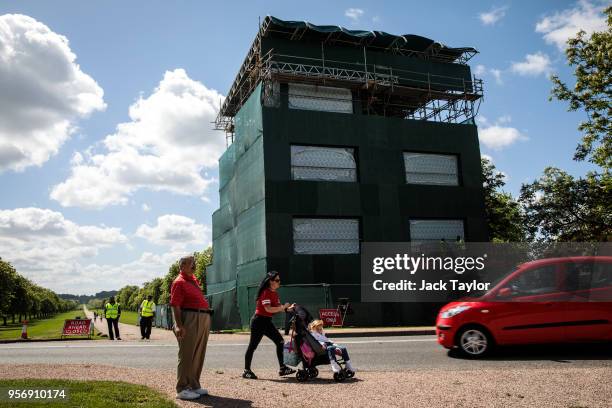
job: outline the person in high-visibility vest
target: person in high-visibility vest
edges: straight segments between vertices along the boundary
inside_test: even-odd
[[[109,302],[105,306],[105,317],[107,321],[109,337],[110,340],[114,340],[116,335],[116,340],[121,340],[119,332],[118,322],[121,315],[121,309],[120,304],[116,302],[114,297],[110,297]],[[113,334],[113,327],[115,332],[115,336]]]
[[[146,299],[141,303],[140,308],[140,320],[141,340],[150,339],[151,332],[152,328],[152,322],[154,318],[155,314],[155,310],[156,306],[152,299],[153,299],[152,295],[148,295]]]

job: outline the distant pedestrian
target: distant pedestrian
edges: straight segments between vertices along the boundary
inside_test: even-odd
[[[120,304],[116,302],[114,297],[110,297],[109,302],[105,306],[105,317],[107,321],[109,336],[109,340],[114,340],[116,335],[117,340],[121,340],[118,324],[121,314],[121,309]],[[115,336],[113,336],[113,327],[115,332]]]
[[[148,295],[146,299],[141,303],[140,308],[140,314],[141,318],[140,320],[141,340],[150,339],[152,328],[152,322],[155,316],[155,310],[156,306],[153,300],[153,295]]]
[[[193,273],[195,269],[195,260],[193,256],[188,256],[180,259],[179,264],[180,273],[172,283],[170,304],[174,315],[174,332],[177,339],[179,348],[178,355],[177,380],[176,390],[178,399],[193,400],[208,394],[207,390],[201,387],[200,378],[204,361],[210,328],[212,312],[207,301],[203,295],[199,282]]]

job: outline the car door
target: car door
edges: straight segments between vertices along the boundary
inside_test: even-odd
[[[568,341],[599,341],[612,339],[612,263],[594,258],[588,260],[574,260],[563,264],[564,285],[570,294],[567,313],[568,319],[566,330]]]
[[[499,344],[518,344],[559,342],[565,340],[564,323],[566,319],[564,312],[568,294],[561,289],[560,285],[559,266],[555,263],[531,266],[522,271],[517,271],[514,277],[505,285],[510,289],[511,293],[506,301],[496,306],[495,316],[491,316]]]

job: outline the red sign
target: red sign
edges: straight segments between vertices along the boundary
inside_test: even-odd
[[[324,323],[325,326],[342,326],[342,320],[340,312],[336,309],[319,309],[319,314],[320,318]]]
[[[64,325],[62,332],[62,336],[67,335],[83,335],[90,336],[91,319],[66,319]]]

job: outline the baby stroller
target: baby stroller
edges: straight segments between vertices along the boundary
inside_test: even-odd
[[[289,329],[291,329],[291,340],[294,351],[297,355],[302,368],[297,370],[296,377],[299,382],[304,382],[311,378],[316,378],[319,372],[316,366],[321,365],[330,365],[330,360],[326,350],[312,335],[308,329],[308,324],[314,320],[311,314],[302,306],[296,304],[292,311],[287,311],[287,316],[285,328],[285,335],[289,334]],[[341,370],[333,375],[335,381],[341,382],[354,376],[354,372],[347,370],[343,359],[340,357],[336,359]]]

